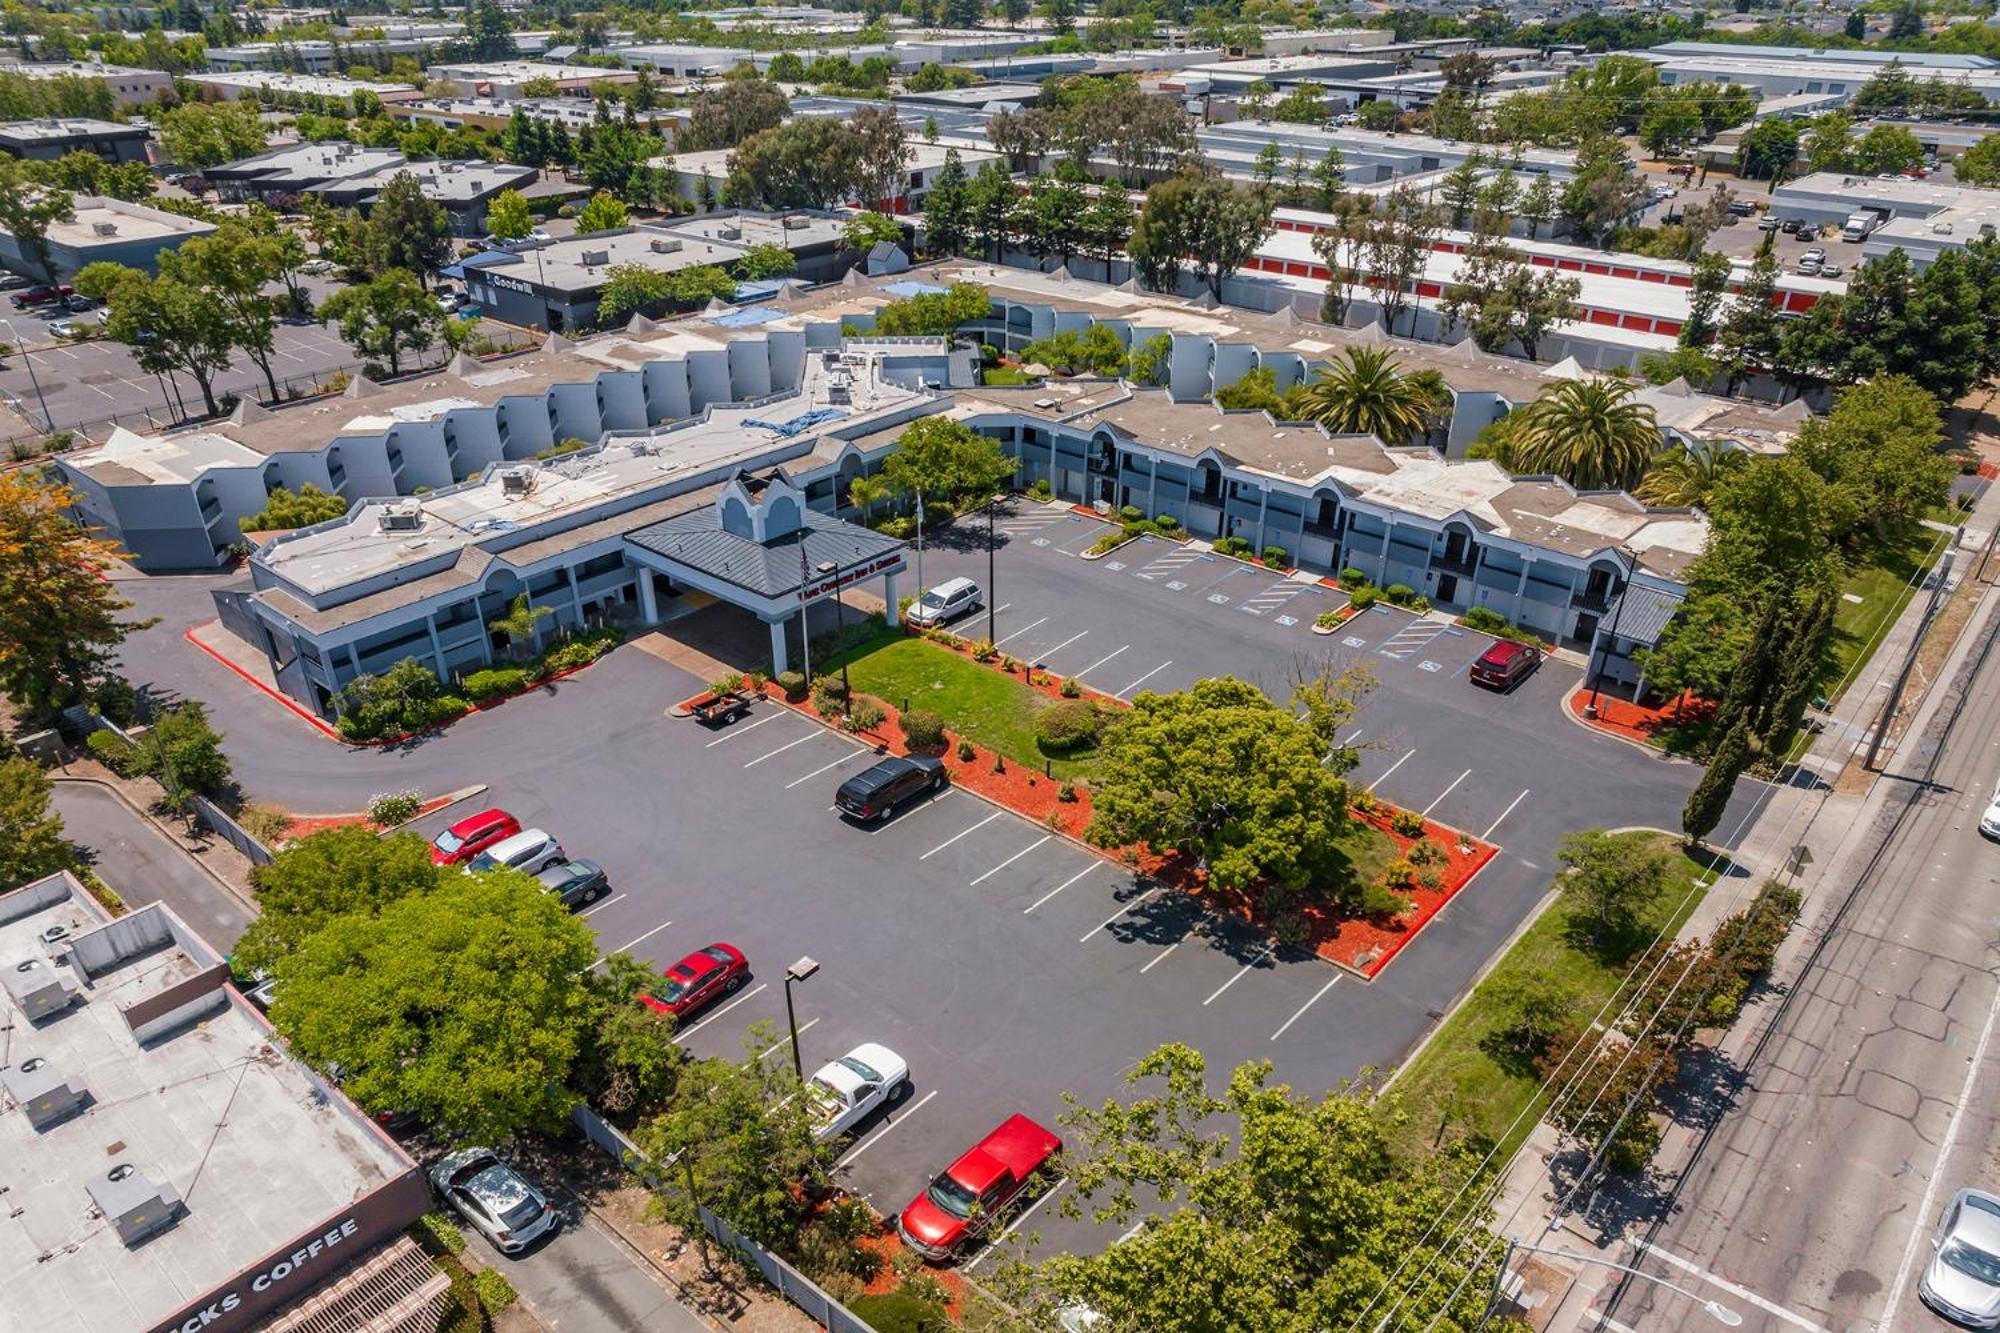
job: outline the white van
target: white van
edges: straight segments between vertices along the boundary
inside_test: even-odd
[[[498,842],[478,855],[463,868],[469,873],[504,868],[516,869],[532,876],[551,864],[567,860],[563,850],[554,837],[539,829],[529,829]]]
[[[977,609],[981,603],[981,588],[972,579],[960,577],[949,580],[927,591],[908,607],[907,618],[912,625],[924,628],[940,626]]]

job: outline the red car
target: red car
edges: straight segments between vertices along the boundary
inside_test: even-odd
[[[491,846],[522,831],[519,821],[506,811],[495,808],[486,810],[459,821],[437,835],[432,844],[431,855],[434,864],[442,866],[466,863]]]
[[[668,969],[655,989],[640,996],[643,1002],[678,1019],[684,1018],[723,995],[736,991],[749,974],[747,960],[741,951],[726,943],[717,942],[691,953]]]
[[[39,285],[15,294],[11,300],[16,309],[26,309],[49,304],[73,294],[73,288],[67,286]]]
[[[1514,641],[1498,640],[1477,659],[1470,668],[1470,678],[1475,682],[1503,692],[1527,677],[1539,664],[1542,654],[1534,647]]]
[[[1054,1160],[1063,1147],[1060,1137],[1024,1116],[1016,1113],[934,1179],[927,1189],[903,1209],[897,1223],[902,1240],[927,1260],[944,1263],[968,1242],[984,1233],[1021,1194],[1031,1180]]]

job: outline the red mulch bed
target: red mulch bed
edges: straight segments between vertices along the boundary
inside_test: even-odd
[[[1648,744],[1663,732],[1682,725],[1699,725],[1713,716],[1717,704],[1691,694],[1653,706],[1646,706],[1601,694],[1598,699],[1598,718],[1588,719],[1585,712],[1590,700],[1590,691],[1580,688],[1568,697],[1566,705],[1574,716],[1587,725],[1612,734]]]
[[[329,828],[369,822],[365,813],[322,815],[294,815],[280,840],[298,840]],[[449,795],[425,800],[414,820],[446,807],[454,798]]]
[[[1372,980],[1498,851],[1497,847],[1428,819],[1423,835],[1447,851],[1439,888],[1400,888],[1413,906],[1399,917],[1379,919],[1346,916],[1327,909],[1307,908],[1308,946],[1318,956]],[[955,735],[939,755],[954,783],[1079,842],[1091,818],[1091,797],[1085,784],[1075,784],[1073,802],[1058,799],[1061,783],[987,750],[975,748],[972,761],[959,760]],[[1107,849],[1086,845],[1086,849],[1186,891],[1206,896],[1218,910],[1256,923],[1256,907],[1248,895],[1211,890],[1202,872],[1180,854],[1163,854],[1139,848]],[[887,717],[881,725],[857,734],[891,753],[910,753],[895,706],[877,699]],[[1403,855],[1420,839],[1396,833],[1389,825],[1396,808],[1378,800],[1379,812],[1355,815],[1391,838]],[[809,699],[789,702],[774,684],[765,684],[768,696],[815,720],[838,725],[815,710]],[[1034,677],[1026,683],[1053,700],[1063,698],[1057,685],[1041,683],[1058,677]],[[1124,709],[1126,701],[1084,687],[1082,696]],[[970,646],[960,641],[935,639],[930,641],[972,660]],[[986,665],[1002,670],[1000,659]]]
[[[864,1289],[864,1295],[883,1295],[894,1290],[902,1283],[894,1268],[895,1258],[907,1249],[893,1227],[885,1223],[875,1236],[862,1238],[857,1244],[882,1255],[884,1263],[879,1273]],[[926,1263],[925,1271],[942,1286],[947,1296],[947,1310],[954,1323],[962,1318],[968,1282],[963,1275],[949,1268]]]

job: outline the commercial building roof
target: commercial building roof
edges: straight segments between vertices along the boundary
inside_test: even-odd
[[[768,543],[725,529],[719,507],[707,504],[627,533],[626,541],[764,598],[774,599],[794,595],[826,564],[838,570],[864,565],[904,546],[903,541],[823,514],[807,513],[803,529]]]
[[[215,88],[336,97],[349,97],[358,92],[368,92],[386,100],[421,96],[406,84],[358,80],[331,75],[314,75],[286,71],[250,69],[223,71],[196,71],[183,76],[198,85]]]
[[[415,1164],[351,1104],[287,1055],[263,1020],[229,989],[222,958],[157,903],[112,920],[66,872],[0,896],[0,966],[5,968],[10,1106],[0,1113],[0,1182],[10,1216],[0,1231],[0,1274],[8,1328],[123,1333],[155,1327],[266,1258],[273,1246],[341,1217],[366,1197],[415,1172]],[[37,976],[72,995],[28,992],[19,982]],[[134,1221],[127,1200],[154,1199],[149,1220]],[[135,1236],[133,1228],[163,1221],[164,1228]],[[74,1108],[62,1104],[70,1089],[83,1094]]]
[[[207,235],[215,230],[214,224],[140,204],[98,196],[81,195],[72,197],[72,217],[47,225],[46,236],[50,244],[81,251],[96,247],[136,240]]]
[[[58,142],[72,139],[124,135],[146,137],[147,131],[139,127],[116,122],[85,118],[45,118],[41,119],[10,121],[0,125],[0,138],[16,142]]]
[[[1935,53],[1835,47],[1811,48],[1772,45],[1675,41],[1657,45],[1637,54],[1652,56],[1764,58],[1794,63],[1827,63],[1884,66],[1893,62],[1915,70],[1955,70],[2000,69],[2000,62],[1984,56],[1952,53]]]

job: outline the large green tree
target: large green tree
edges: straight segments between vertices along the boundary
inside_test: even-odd
[[[1560,475],[1580,490],[1627,489],[1638,483],[1661,443],[1661,432],[1650,406],[1632,400],[1636,386],[1630,382],[1608,379],[1562,380],[1519,412],[1520,419],[1511,434],[1513,464],[1524,471]]]
[[[380,193],[368,214],[364,250],[366,266],[377,275],[399,269],[415,275],[425,285],[430,277],[452,260],[450,218],[441,204],[426,195],[415,174],[405,171],[394,176]]]
[[[243,159],[264,150],[268,133],[256,102],[248,100],[214,102],[191,101],[160,113],[156,132],[169,161],[183,169],[197,171]]]
[[[405,355],[424,352],[437,343],[444,317],[437,304],[425,290],[420,280],[407,269],[390,268],[368,281],[341,289],[324,302],[318,315],[323,323],[336,323],[343,338],[364,358],[379,359],[390,377],[400,373]]]
[[[206,295],[221,312],[231,344],[249,355],[265,376],[270,401],[280,399],[273,362],[278,311],[276,302],[264,293],[267,286],[281,278],[285,261],[283,242],[275,235],[258,235],[241,224],[227,223],[208,236],[191,238],[176,250],[162,251],[158,260],[162,278],[182,283]]]
[[[27,759],[12,754],[0,759],[0,893],[71,866],[75,855],[63,834],[63,820],[51,807],[52,782],[37,764]]]
[[[384,837],[363,826],[346,824],[312,834],[279,850],[271,863],[254,869],[250,878],[260,911],[237,946],[237,956],[250,968],[272,968],[333,919],[346,916],[372,915],[401,898],[435,889],[442,873],[431,861],[428,844],[414,833],[400,833]]]
[[[1338,727],[1352,713],[1352,699],[1323,681],[1296,691],[1292,708],[1282,707],[1248,683],[1225,677],[1198,682],[1185,691],[1165,695],[1144,692],[1102,738],[1093,786],[1093,818],[1085,836],[1101,847],[1144,845],[1162,853],[1177,852],[1204,863],[1212,883],[1227,890],[1250,890],[1272,885],[1288,894],[1360,904],[1362,889],[1341,846],[1349,822],[1347,785],[1328,761]]]
[[[105,576],[123,551],[75,523],[69,515],[80,498],[67,487],[44,485],[29,471],[0,472],[0,687],[29,714],[41,718],[87,698],[108,670],[126,633],[143,625],[121,616],[132,607]]]
[[[924,496],[931,502],[946,498],[956,503],[979,503],[987,499],[1014,473],[1015,463],[992,438],[980,434],[956,419],[940,415],[920,418],[905,428],[893,450],[883,459],[880,477],[899,494]]]
[[[1589,920],[1592,948],[1604,948],[1608,937],[1617,937],[1630,929],[1641,911],[1662,897],[1675,870],[1673,855],[1651,840],[1610,834],[1593,828],[1565,836],[1556,853],[1567,871],[1556,880],[1575,913]]]
[[[1434,414],[1442,407],[1433,382],[1418,373],[1406,372],[1388,349],[1357,346],[1342,351],[1300,391],[1308,417],[1337,434],[1371,434],[1391,446],[1403,445],[1427,430]]]
[[[1270,233],[1274,198],[1268,190],[1239,186],[1219,176],[1183,174],[1150,187],[1127,246],[1145,284],[1160,290],[1174,291],[1182,271],[1190,268],[1212,297],[1220,301],[1224,282],[1248,260]]]
[[[496,195],[489,205],[487,212],[487,228],[491,236],[503,240],[513,240],[527,236],[533,229],[533,218],[526,199],[519,191],[509,188]]]
[[[276,963],[271,1021],[299,1055],[322,1070],[338,1070],[345,1091],[370,1112],[411,1111],[447,1143],[495,1143],[529,1128],[554,1129],[575,1099],[566,1082],[599,1017],[599,1005],[586,979],[598,948],[590,928],[531,877],[508,869],[474,874],[447,872],[426,892],[403,895],[372,913],[337,914]]]
[[[1206,1062],[1194,1049],[1175,1043],[1145,1055],[1126,1075],[1127,1088],[1095,1107],[1068,1099],[1064,1172],[1076,1187],[1063,1210],[1118,1227],[1150,1214],[1118,1242],[1085,1254],[1057,1254],[1022,1279],[1021,1299],[1041,1328],[1061,1310],[1084,1306],[1102,1315],[1104,1329],[1173,1333],[1317,1333],[1367,1317],[1366,1328],[1391,1313],[1384,1290],[1413,1293],[1394,1307],[1399,1326],[1464,1331],[1479,1324],[1502,1248],[1485,1230],[1486,1215],[1460,1207],[1450,1158],[1404,1163],[1390,1149],[1395,1113],[1385,1113],[1360,1086],[1309,1095],[1273,1081],[1268,1061],[1240,1065],[1219,1092],[1209,1090]],[[1422,1282],[1397,1282],[1419,1272]]]
[[[0,159],[0,229],[13,239],[24,261],[36,269],[45,280],[53,282],[56,277],[47,240],[48,227],[73,218],[73,201],[69,190],[38,182],[26,164],[10,157]]]
[[[863,156],[867,146],[859,132],[834,117],[792,119],[754,134],[737,145],[728,160],[728,176],[724,191],[725,201],[748,206],[774,209],[831,207],[855,195],[871,179]]]
[[[75,278],[77,290],[105,301],[109,312],[104,326],[108,337],[131,347],[136,364],[149,373],[183,372],[193,378],[201,392],[207,414],[216,415],[222,410],[214,392],[214,379],[231,364],[240,330],[216,295],[204,287],[164,271],[158,276],[104,260],[86,266]]]

